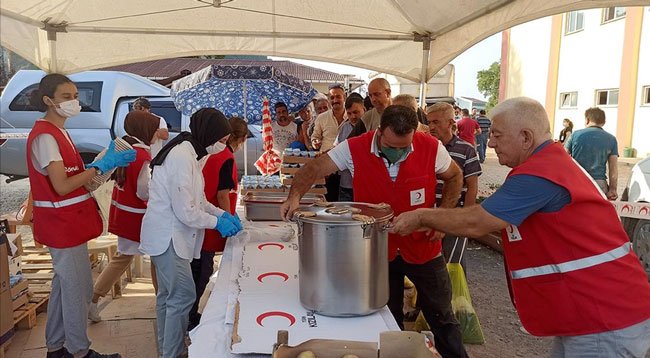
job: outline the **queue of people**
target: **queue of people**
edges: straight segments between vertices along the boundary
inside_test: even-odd
[[[608,199],[616,199],[616,180],[610,177],[617,154],[615,141],[603,133],[604,115],[598,108],[585,111],[586,130],[563,130],[565,148],[552,141],[547,114],[540,104],[528,98],[507,99],[492,110],[489,119],[482,110],[474,121],[464,109],[458,122],[454,106],[438,102],[422,110],[411,95],[392,97],[389,83],[380,77],[369,84],[370,109],[360,95],[347,93],[342,86],[331,86],[328,98],[320,98],[299,111],[300,123],[295,123],[283,102],[275,103],[278,146],[299,145],[325,153],[296,172],[288,197],[281,209],[283,218],[290,219],[301,198],[318,178],[328,177],[328,200],[390,203],[396,216],[389,237],[389,308],[400,327],[404,327],[403,301],[404,281],[407,276],[418,290],[418,304],[435,337],[436,348],[443,357],[468,357],[451,303],[451,283],[446,268],[452,245],[501,229],[510,294],[525,329],[535,336],[554,336],[553,357],[616,356],[643,357],[650,347],[650,286]],[[247,139],[248,128],[244,119],[227,117],[215,108],[204,108],[191,115],[189,129],[161,146],[168,133],[162,129],[164,120],[150,112],[147,101],[139,98],[125,118],[125,140],[134,149],[118,151],[112,142],[102,157],[85,167],[63,125],[80,111],[76,86],[65,76],[51,73],[42,79],[31,100],[46,115],[36,123],[28,138],[28,166],[34,202],[34,238],[50,248],[54,270],[46,330],[47,357],[120,357],[94,351],[86,333],[88,320],[101,321],[97,304],[138,254],[150,255],[156,292],[157,340],[159,355],[176,358],[184,353],[186,331],[199,324],[198,302],[214,269],[214,254],[224,249],[225,241],[243,229],[235,210],[237,198],[237,169],[233,155]],[[93,195],[84,187],[95,176],[110,172],[114,181],[108,230],[118,236],[118,251],[93,285],[86,241],[101,235],[102,223]],[[475,205],[486,145],[495,150],[500,164],[513,168],[503,185],[480,205]],[[609,165],[609,182],[602,183],[605,166]],[[598,162],[585,172],[578,166]],[[600,219],[596,223],[583,213],[592,213]]]

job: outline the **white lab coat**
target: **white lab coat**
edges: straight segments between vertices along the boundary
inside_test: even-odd
[[[204,237],[204,229],[212,229],[216,227],[218,218],[224,211],[209,203],[204,195],[204,181],[202,172],[196,159],[197,155],[191,144],[185,141],[172,149],[163,164],[155,167],[150,184],[148,206],[142,222],[140,251],[154,257],[162,254],[167,250],[171,239],[175,251],[178,256],[184,259],[200,258],[200,252]]]

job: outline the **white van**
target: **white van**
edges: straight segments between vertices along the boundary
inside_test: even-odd
[[[77,86],[82,110],[80,114],[67,120],[65,126],[82,157],[85,163],[90,163],[98,153],[109,144],[110,140],[125,135],[123,124],[125,116],[132,108],[133,101],[140,96],[147,98],[151,104],[151,112],[166,119],[171,137],[184,130],[189,130],[189,117],[182,115],[175,107],[169,95],[169,89],[145,78],[130,73],[110,71],[88,71],[68,76]],[[26,154],[26,137],[36,120],[44,115],[30,104],[30,95],[37,87],[45,72],[36,70],[23,70],[15,74],[8,83],[0,98],[0,134],[4,134],[4,139],[0,139],[0,173],[9,176],[11,180],[27,177]],[[249,125],[248,151],[249,173],[255,173],[253,162],[262,154],[261,127]],[[242,150],[236,156],[238,168],[243,172],[244,164]],[[25,134],[20,136],[11,134]]]

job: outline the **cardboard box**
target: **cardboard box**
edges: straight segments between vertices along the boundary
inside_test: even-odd
[[[13,315],[12,302],[11,297],[10,290],[6,290],[0,294],[0,336],[4,336],[8,332],[14,328]]]
[[[4,292],[9,290],[10,286],[9,278],[8,251],[8,243],[7,238],[5,234],[0,234],[0,293]]]
[[[18,256],[14,257],[9,257],[8,262],[9,275],[11,276],[15,276],[21,273],[22,273],[22,258],[21,256]]]
[[[11,295],[12,298],[16,298],[21,293],[29,289],[28,281],[24,279],[22,279],[10,289]]]

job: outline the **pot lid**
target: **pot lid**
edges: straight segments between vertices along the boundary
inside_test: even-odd
[[[387,203],[374,204],[358,202],[338,202],[330,203],[325,202],[321,203],[317,203],[309,207],[300,207],[294,214],[295,219],[302,222],[347,225],[353,225],[370,224],[376,222],[381,222],[390,220],[393,216],[393,210]]]

